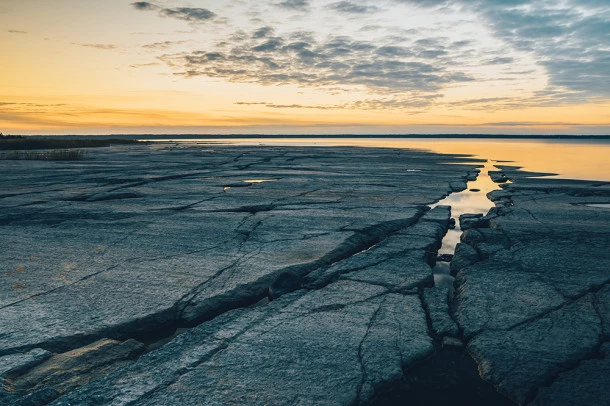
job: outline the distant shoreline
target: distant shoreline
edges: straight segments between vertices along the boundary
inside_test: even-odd
[[[22,137],[33,138],[81,139],[100,138],[141,140],[182,139],[209,139],[213,140],[220,139],[499,139],[508,140],[512,139],[519,140],[610,140],[610,134],[606,135],[535,135],[479,134],[372,134],[368,135],[358,134],[334,134],[330,135],[308,134],[289,135],[267,134],[110,134],[106,135],[28,135]]]

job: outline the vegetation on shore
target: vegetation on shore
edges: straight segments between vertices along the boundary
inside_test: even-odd
[[[26,151],[16,151],[0,152],[0,160],[34,160],[57,161],[61,161],[80,160],[84,158],[86,154],[86,151],[79,149],[63,149],[59,150],[53,149],[55,150],[33,151],[28,150]]]
[[[29,137],[6,135],[0,134],[0,150],[35,150],[58,149],[90,148],[95,147],[105,147],[115,145],[134,144],[139,141],[128,139],[110,139],[93,137],[85,139],[72,139],[48,137]]]

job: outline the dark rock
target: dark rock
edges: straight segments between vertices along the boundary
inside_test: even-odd
[[[460,227],[463,231],[471,228],[484,228],[489,226],[489,220],[482,215],[484,214],[464,214],[459,216]]]
[[[449,307],[449,288],[438,286],[433,288],[424,289],[423,294],[423,301],[424,307],[431,321],[432,329],[437,338],[452,337],[457,337],[459,333],[457,325],[450,316]]]
[[[610,359],[593,359],[583,361],[574,369],[560,374],[556,380],[548,387],[542,387],[534,400],[531,404],[536,406],[577,405],[610,405],[610,400],[608,397],[608,388],[610,388]]]
[[[453,254],[442,254],[438,256],[436,260],[440,262],[451,262],[451,261],[453,258]]]
[[[41,406],[46,405],[58,398],[60,394],[57,390],[50,388],[46,388],[26,395],[13,402],[14,406]]]
[[[488,171],[488,173],[493,182],[498,183],[504,183],[508,181],[509,180],[504,172],[500,171]]]
[[[303,284],[303,278],[291,272],[282,272],[269,288],[268,295],[269,300],[273,300],[278,298],[282,295],[302,288]]]
[[[450,264],[450,270],[452,275],[454,276],[461,270],[468,266],[473,264],[479,260],[478,252],[471,246],[465,243],[459,243],[456,245],[456,249]]]
[[[456,222],[454,218],[450,218],[448,225],[448,228],[451,229],[455,229],[456,226]]]

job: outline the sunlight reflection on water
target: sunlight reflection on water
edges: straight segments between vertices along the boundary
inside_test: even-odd
[[[284,138],[204,139],[181,139],[177,137],[171,141],[207,145],[257,145],[280,146],[349,146],[422,149],[445,154],[464,154],[495,161],[499,165],[514,165],[521,166],[527,171],[556,173],[563,178],[610,181],[610,140],[557,140],[489,139],[470,139],[378,138]],[[150,141],[170,141],[170,139],[156,140]]]

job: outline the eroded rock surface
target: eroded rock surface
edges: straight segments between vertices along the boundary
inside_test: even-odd
[[[586,206],[591,203],[610,202],[610,185],[606,183],[556,179],[534,178],[547,174],[520,173],[516,167],[502,166],[504,176],[494,175],[499,179],[506,177],[514,183],[503,185],[503,190],[490,193],[497,206],[487,217],[489,228],[473,228],[466,231],[452,261],[452,271],[459,271],[455,282],[456,292],[454,297],[455,317],[467,342],[468,349],[478,363],[483,378],[494,384],[501,392],[522,405],[534,400],[536,404],[607,404],[607,394],[601,388],[607,386],[607,364],[599,349],[608,338],[608,295],[610,280],[610,210]],[[589,375],[592,381],[577,390],[573,389]],[[589,391],[585,389],[598,384],[601,389]]]
[[[125,349],[135,338],[149,343],[179,327],[195,327],[133,362],[117,356],[112,368],[94,367],[96,380],[76,382],[83,387],[73,391],[45,379],[50,363],[33,367],[13,378],[31,391],[20,397],[0,391],[15,401],[45,404],[61,395],[56,404],[289,404],[348,404],[368,402],[380,386],[400,377],[403,371],[434,350],[420,292],[433,284],[430,267],[450,220],[448,207],[427,207],[454,190],[463,190],[474,166],[449,164],[461,158],[405,150],[344,148],[170,147],[162,145],[95,149],[79,162],[0,161],[3,171],[12,175],[0,181],[5,192],[0,199],[2,272],[6,282],[0,286],[0,356],[11,356],[40,347],[55,354],[47,361],[57,363],[65,353],[82,351],[100,338]],[[303,288],[264,304],[270,285],[285,271],[303,278]]]

